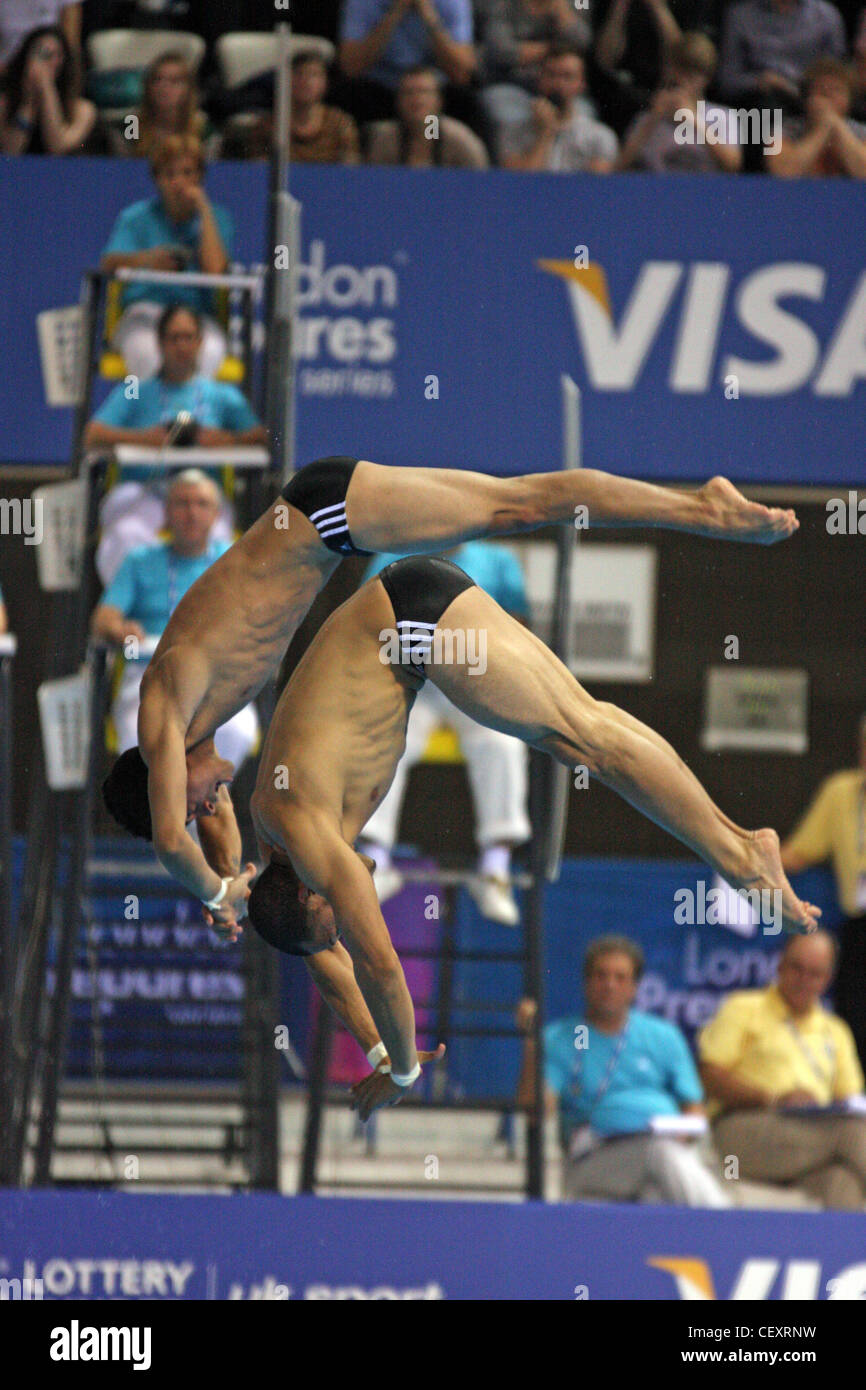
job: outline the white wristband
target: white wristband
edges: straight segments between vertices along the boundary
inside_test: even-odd
[[[219,893],[210,901],[203,900],[203,905],[209,909],[213,910],[219,907],[225,898],[227,891],[229,885],[232,881],[231,877],[221,879],[221,887]]]
[[[411,1087],[421,1074],[421,1066],[419,1062],[416,1062],[415,1067],[408,1074],[398,1074],[391,1071],[391,1078],[393,1082],[402,1088],[406,1088]]]
[[[387,1056],[387,1049],[384,1042],[380,1041],[366,1053],[367,1061],[371,1068],[375,1070],[380,1062]]]

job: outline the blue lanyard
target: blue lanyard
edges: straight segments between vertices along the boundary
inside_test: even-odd
[[[593,1112],[608,1091],[627,1040],[629,1027],[627,1023],[617,1042],[616,1046],[610,1057],[602,1080],[594,1096],[587,1101],[588,1110]],[[572,1073],[573,1078],[571,1088],[572,1094],[580,1094],[579,1081],[580,1067],[577,1063]]]
[[[168,548],[168,607],[169,617],[173,612],[178,602],[177,587],[177,562],[173,547]]]

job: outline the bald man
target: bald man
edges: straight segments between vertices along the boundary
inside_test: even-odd
[[[137,747],[118,760],[104,787],[106,805],[117,821],[132,833],[152,840],[158,857],[169,872],[216,915],[214,921],[230,927],[248,895],[253,866],[241,868],[235,848],[239,842],[228,787],[234,768],[214,748],[213,732],[256,695],[278,665],[295,631],[343,556],[381,552],[412,554],[450,549],[473,537],[531,530],[549,524],[662,526],[717,538],[771,544],[791,536],[799,524],[793,512],[748,502],[728,481],[716,477],[695,492],[663,488],[590,470],[501,478],[459,470],[387,468],[370,461],[342,457],[320,460],[296,472],[278,500],[188,592],[175,610],[142,682]],[[213,817],[207,858],[185,827]]]
[[[340,935],[354,965],[354,978],[392,1063],[392,1075],[373,1074],[362,1099],[362,1114],[397,1100],[419,1073],[414,1041],[414,1013],[403,972],[386,928],[366,860],[354,851],[354,842],[387,791],[404,748],[407,720],[415,695],[427,678],[468,716],[551,754],[569,767],[581,765],[704,858],[737,887],[774,891],[787,928],[813,930],[819,912],[796,898],[782,869],[774,830],[743,831],[721,813],[671,747],[653,731],[617,707],[593,700],[551,651],[448,560],[410,557],[389,565],[330,616],[300,662],[277,705],[263,751],[251,808],[265,870],[255,883],[248,903],[251,926],[280,950],[307,956],[335,949]]]
[[[229,548],[230,542],[213,533],[225,498],[215,481],[200,469],[186,469],[172,478],[165,498],[165,541],[135,548],[125,557],[91,618],[91,632],[121,648],[126,659],[121,680],[111,711],[121,753],[136,746],[140,687],[150,654],[169,621],[172,610],[195,581]],[[255,705],[250,702],[214,733],[218,753],[238,768],[252,750],[260,731]]]
[[[862,1094],[865,1082],[849,1027],[820,1003],[832,980],[835,962],[835,940],[822,930],[811,935],[792,937],[785,943],[778,966],[776,982],[767,989],[736,992],[724,1000],[716,1015],[700,1034],[698,1045],[702,1076],[708,1096],[715,1102],[714,1141],[718,1154],[737,1156],[741,1178],[784,1184],[795,1183],[829,1208],[859,1210],[866,1199],[866,1117],[839,1113],[848,1099]]]

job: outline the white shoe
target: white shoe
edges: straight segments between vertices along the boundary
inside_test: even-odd
[[[510,882],[493,876],[483,875],[469,881],[469,890],[482,916],[489,920],[512,927],[517,926],[520,920],[519,911]]]
[[[375,870],[373,877],[374,884],[380,904],[384,903],[399,893],[404,885],[403,875],[393,865],[389,867]]]

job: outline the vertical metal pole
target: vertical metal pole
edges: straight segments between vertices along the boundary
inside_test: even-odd
[[[248,1167],[250,1187],[275,1191],[279,1188],[279,1067],[275,1028],[278,1022],[278,1002],[279,980],[277,955],[252,930],[243,934],[245,994],[241,1046],[242,1091],[248,1124]]]
[[[72,975],[81,928],[89,929],[89,923],[83,922],[87,864],[89,859],[92,801],[101,753],[100,733],[106,703],[107,665],[105,648],[100,645],[91,649],[89,656],[91,683],[88,715],[89,743],[86,778],[83,786],[73,794],[71,810],[72,828],[65,910],[60,917],[60,940],[45,1048],[46,1055],[35,1169],[36,1186],[49,1184],[60,1080],[63,1072],[70,1011]]]
[[[544,958],[545,840],[541,833],[533,836],[530,858],[531,884],[527,892],[525,911],[526,958],[525,971],[525,994],[536,1002],[536,1012],[533,1030],[534,1044],[533,1104],[527,1116],[527,1160],[525,1189],[527,1197],[542,1200],[544,1196],[544,1122],[545,1116],[542,1032],[544,1023]],[[530,751],[530,815],[532,825],[540,827],[544,821],[549,780],[549,760],[536,749]]]
[[[441,1042],[446,1043],[446,1056],[432,1069],[431,1095],[434,1101],[440,1101],[445,1098],[448,1086],[448,1055],[447,1048],[451,1040],[456,943],[456,912],[457,890],[455,886],[443,885],[443,908],[440,919],[441,935],[439,954],[439,980],[437,994],[436,1027],[432,1041],[435,1047]]]
[[[532,749],[530,757],[530,797],[532,825],[545,828],[533,838],[531,858],[532,883],[526,899],[526,994],[536,1002],[534,1030],[534,1104],[528,1118],[526,1196],[541,1199],[544,1195],[544,1066],[543,1033],[545,1010],[544,965],[544,928],[546,881],[555,881],[559,875],[567,814],[569,770]],[[551,649],[568,666],[571,660],[571,576],[574,543],[580,529],[563,525],[558,538],[557,588],[550,642]],[[561,376],[563,416],[563,470],[581,467],[580,434],[580,392],[571,377]]]
[[[0,1185],[11,1185],[13,1180],[11,1160],[11,1102],[13,1087],[13,1028],[12,1019],[16,958],[12,903],[13,854],[11,816],[11,730],[12,712],[11,665],[14,639],[8,639],[10,650],[0,654],[0,981],[2,985],[2,1016],[0,1076]]]
[[[269,427],[274,474],[285,481],[294,469],[294,273],[300,249],[299,206],[289,195],[291,76],[290,53],[290,28],[286,23],[276,26],[277,46],[274,135],[270,172],[270,196],[266,256],[266,340],[268,345],[263,413]],[[288,264],[278,270],[274,264],[277,246],[288,248]]]
[[[97,346],[99,334],[98,318],[101,306],[104,278],[99,271],[86,273],[82,281],[80,301],[82,313],[83,327],[80,350],[84,355],[84,361],[79,363],[81,375],[79,383],[80,395],[74,418],[72,454],[73,471],[80,469],[83,452],[84,433],[88,422],[90,405],[96,368]]]
[[[566,666],[570,668],[573,657],[571,623],[572,603],[572,577],[574,550],[581,533],[580,527],[562,526],[557,537],[558,554],[556,596],[550,642],[551,649]],[[544,871],[548,882],[555,882],[559,876],[566,824],[570,782],[569,771],[565,766],[548,761],[549,795]],[[573,471],[581,466],[580,411],[580,390],[570,376],[561,375],[563,442],[563,470]]]
[[[19,957],[13,1018],[13,1057],[14,1083],[9,1105],[11,1116],[9,1139],[13,1180],[17,1185],[23,1178],[23,1160],[28,1140],[31,1095],[40,1044],[41,1016],[44,999],[46,957],[54,895],[58,840],[60,831],[60,809],[58,795],[48,793],[39,838],[40,853],[32,896],[32,917],[29,921],[25,913],[29,899],[22,898],[19,933]]]
[[[321,1127],[333,1031],[333,1017],[329,1008],[322,1002],[319,1007],[312,1049],[308,1086],[308,1095],[299,1189],[303,1193],[315,1193],[318,1157],[321,1135]]]

